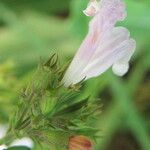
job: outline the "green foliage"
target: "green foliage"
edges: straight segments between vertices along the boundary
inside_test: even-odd
[[[61,12],[60,13],[64,11],[69,8],[69,0],[54,0],[56,1],[50,0],[45,0],[39,1],[35,0],[29,1],[31,0],[15,0],[11,1],[7,0],[1,0],[3,3],[11,7],[12,9],[13,7],[13,10],[17,12],[23,11],[27,10],[26,11],[31,9],[37,11],[37,10],[41,12],[42,13],[57,13]]]

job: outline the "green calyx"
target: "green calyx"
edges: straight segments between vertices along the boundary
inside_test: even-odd
[[[92,100],[91,102],[89,97],[85,97],[84,99],[79,99],[81,83],[71,86],[67,88],[62,85],[61,81],[65,71],[65,68],[61,69],[58,64],[58,59],[57,55],[52,55],[46,63],[40,63],[36,72],[28,86],[21,92],[21,96],[19,101],[18,108],[14,116],[11,120],[10,127],[6,136],[5,139],[10,138],[9,136],[12,135],[13,138],[29,137],[41,145],[45,143],[53,149],[57,149],[61,148],[63,150],[67,149],[69,138],[74,135],[84,135],[92,139],[96,139],[96,134],[98,131],[94,126],[92,122],[96,119],[97,116],[100,112],[101,105],[99,100]],[[5,140],[5,144],[9,144],[11,141]]]

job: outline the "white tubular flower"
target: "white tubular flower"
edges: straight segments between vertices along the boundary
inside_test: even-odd
[[[7,147],[6,145],[0,145],[0,150],[4,150],[8,148]]]
[[[25,137],[23,138],[14,140],[10,145],[11,146],[26,146],[30,148],[33,148],[34,145],[32,140],[29,138]],[[8,127],[9,126],[3,125],[0,124],[0,139],[2,139],[5,135],[7,131]],[[0,145],[0,150],[5,150],[3,149],[9,148],[5,145]]]
[[[135,50],[136,44],[134,40],[130,38],[130,33],[126,28],[122,27],[114,27],[117,22],[117,21],[121,21],[125,19],[126,15],[125,4],[121,1],[123,0],[100,0],[102,1],[98,3],[99,8],[100,8],[91,21],[89,25],[89,31],[87,35],[76,54],[67,71],[66,72],[64,77],[62,81],[63,82],[65,86],[67,86],[78,83],[79,82],[85,78],[85,80],[94,77],[98,76],[104,72],[111,67],[114,73],[120,76],[124,75],[128,70],[129,68],[129,61]]]
[[[14,140],[12,144],[11,142],[11,146],[21,146],[19,145],[23,146],[26,146],[30,148],[33,148],[33,142],[30,138],[24,137],[25,138],[15,140],[15,142]]]

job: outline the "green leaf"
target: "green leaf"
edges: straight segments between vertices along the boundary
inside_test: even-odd
[[[16,147],[11,147],[6,150],[30,150],[30,148],[23,146],[14,146]]]
[[[75,112],[79,110],[86,105],[89,99],[89,97],[79,102],[75,103],[71,105],[70,105],[62,110],[61,110],[54,115],[62,115]]]

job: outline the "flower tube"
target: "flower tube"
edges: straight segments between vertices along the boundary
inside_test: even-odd
[[[80,47],[75,56],[64,76],[63,80],[62,80],[65,86],[69,86],[77,83],[84,79],[86,80],[90,78],[98,76],[103,73],[108,69],[112,67],[113,72],[117,75],[122,76],[128,72],[129,66],[129,61],[135,50],[136,44],[135,40],[130,38],[130,32],[126,28],[122,27],[115,27],[115,24],[119,21],[123,21],[127,15],[125,5],[122,0],[101,0],[99,3],[95,0],[91,0],[87,7],[83,12],[88,16],[93,16],[93,17],[89,24],[89,31],[83,42]]]

